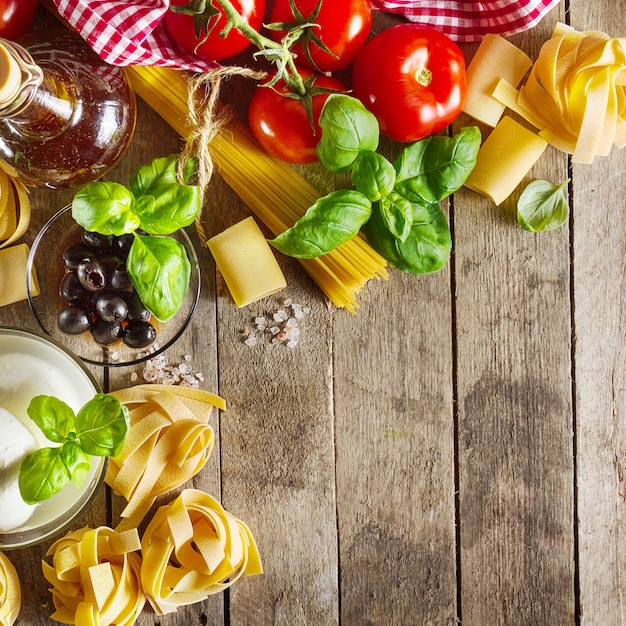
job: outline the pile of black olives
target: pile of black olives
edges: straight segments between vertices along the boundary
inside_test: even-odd
[[[108,346],[120,341],[132,348],[146,348],[156,340],[157,332],[151,321],[151,314],[142,304],[131,282],[126,269],[126,260],[134,235],[106,236],[98,233],[82,230],[80,240],[66,249],[63,255],[66,270],[59,288],[59,293],[65,304],[58,317],[58,325],[61,331],[67,334],[76,335],[89,331],[95,342],[101,345]]]

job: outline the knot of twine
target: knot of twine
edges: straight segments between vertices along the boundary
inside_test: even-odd
[[[233,116],[232,108],[225,106],[219,106],[219,96],[222,80],[237,75],[259,80],[265,77],[266,73],[242,67],[231,66],[217,68],[212,71],[190,77],[188,83],[188,124],[190,128],[186,143],[178,163],[178,177],[181,183],[184,179],[183,172],[185,164],[190,157],[196,158],[197,185],[200,191],[201,207],[196,218],[196,226],[203,245],[206,245],[206,235],[202,222],[202,217],[205,195],[214,171],[214,166],[209,147],[211,142]]]

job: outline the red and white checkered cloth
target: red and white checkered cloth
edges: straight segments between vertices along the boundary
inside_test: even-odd
[[[169,7],[169,0],[53,0],[60,15],[68,21],[103,59],[114,65],[159,65],[204,72],[216,66],[180,49],[170,38],[162,22],[162,17]],[[401,14],[409,20],[430,25],[442,31],[456,41],[478,41],[485,33],[512,34],[535,26],[549,10],[558,5],[559,0],[495,0],[483,2],[468,2],[449,0],[372,0],[373,7],[377,10]]]
[[[411,21],[430,25],[445,33],[454,40],[461,42],[479,41],[486,33],[496,33],[504,36],[523,31],[537,25],[546,13],[559,4],[559,0],[521,0],[514,2],[507,0],[493,0],[484,2],[444,0],[371,0],[373,6],[379,10],[402,15]]]

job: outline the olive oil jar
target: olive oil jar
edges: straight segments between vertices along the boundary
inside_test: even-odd
[[[30,38],[17,43],[0,38],[0,158],[5,168],[27,185],[52,189],[75,188],[98,179],[116,164],[123,155],[133,135],[136,118],[135,96],[122,68],[107,64],[75,33],[68,30],[35,32]]]

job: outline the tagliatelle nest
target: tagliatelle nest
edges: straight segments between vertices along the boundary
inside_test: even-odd
[[[0,626],[12,626],[16,620],[21,607],[21,588],[18,575],[12,563],[6,555],[0,552]]]
[[[141,576],[143,587],[153,608],[157,614],[175,613],[179,606],[191,604],[204,600],[210,595],[223,591],[244,575],[261,574],[263,570],[255,541],[248,527],[241,521],[225,510],[218,501],[202,491],[190,489],[183,491],[171,504],[160,507],[143,533],[142,542],[143,562]]]
[[[141,548],[138,532],[134,529],[121,533],[104,526],[95,529],[85,528],[68,534],[54,543],[45,555],[52,558],[52,566],[45,559],[42,564],[44,577],[52,586],[51,590],[56,611],[50,617],[62,623],[83,626],[105,626],[111,624],[119,626],[131,626],[144,607],[146,598],[141,586],[141,556],[136,552]]]
[[[124,497],[128,503],[121,514],[122,520],[116,529],[120,530],[138,526],[158,497],[182,485],[202,469],[210,456],[214,442],[214,430],[208,423],[211,412],[214,408],[225,409],[225,402],[218,396],[202,390],[168,385],[147,384],[135,386],[111,393],[129,408],[130,426],[122,451],[117,456],[110,459],[105,480],[115,493]]]

